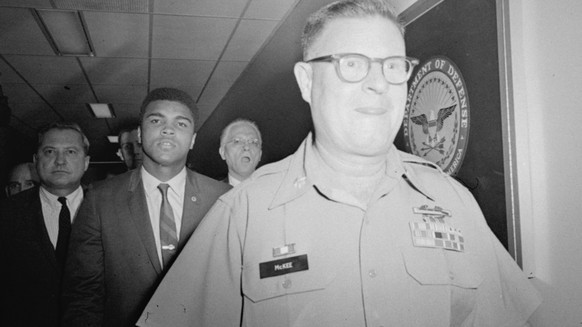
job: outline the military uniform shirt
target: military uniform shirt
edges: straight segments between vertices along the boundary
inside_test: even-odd
[[[417,157],[400,152],[393,147],[387,156],[386,173],[369,204],[361,205],[346,192],[327,187],[325,181],[319,180],[311,133],[295,154],[277,163],[262,167],[238,187],[220,198],[195,232],[149,303],[138,322],[140,326],[474,326],[523,326],[540,302],[539,295],[488,227],[476,202],[469,192],[435,166]]]

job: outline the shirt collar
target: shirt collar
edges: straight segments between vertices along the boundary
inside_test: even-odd
[[[294,200],[307,192],[312,187],[316,185],[322,188],[326,188],[325,180],[317,177],[321,175],[317,173],[320,169],[315,157],[313,139],[313,134],[310,132],[294,154],[290,157],[288,169],[281,184],[270,205],[270,209]],[[387,154],[385,177],[382,182],[380,191],[387,193],[396,185],[395,181],[399,181],[403,177],[416,190],[429,198],[433,198],[425,189],[420,182],[418,178],[411,169],[407,168],[403,162],[398,149],[393,145]]]
[[[182,198],[184,194],[186,180],[187,174],[185,166],[176,176],[165,182],[159,180],[148,172],[143,166],[140,167],[141,175],[145,191],[147,194],[151,194],[154,192],[159,192],[158,187],[161,183],[169,184],[170,188]]]
[[[52,207],[56,208],[60,208],[62,206],[58,200],[59,196],[53,194],[41,185],[39,188],[39,193],[42,199],[48,204]],[[64,197],[68,200],[67,201],[69,206],[74,203],[81,202],[83,198],[83,190],[80,185],[76,190]]]
[[[228,180],[229,184],[233,186],[233,187],[241,183],[242,182],[231,175],[229,174],[228,176]]]

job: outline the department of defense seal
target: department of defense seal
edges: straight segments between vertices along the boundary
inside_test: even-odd
[[[436,164],[449,175],[455,175],[461,167],[469,137],[470,109],[466,85],[458,68],[451,60],[443,56],[437,56],[431,58],[420,67],[410,85],[403,124],[403,131],[406,150],[411,153],[426,159]]]

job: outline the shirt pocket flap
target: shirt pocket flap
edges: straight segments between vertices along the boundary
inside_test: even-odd
[[[421,285],[452,285],[464,288],[475,289],[480,285],[483,280],[482,276],[476,271],[474,263],[476,258],[472,255],[465,253],[436,249],[417,248],[403,250],[402,255],[407,273]]]

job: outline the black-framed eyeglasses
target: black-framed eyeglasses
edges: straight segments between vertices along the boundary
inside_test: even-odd
[[[307,63],[314,62],[333,62],[337,75],[342,81],[350,83],[356,83],[365,79],[369,72],[372,62],[377,62],[381,64],[384,77],[388,83],[397,85],[407,82],[411,75],[414,67],[419,64],[419,60],[411,57],[401,56],[392,56],[384,58],[370,58],[362,54],[354,53],[343,53],[319,57],[306,61]]]

